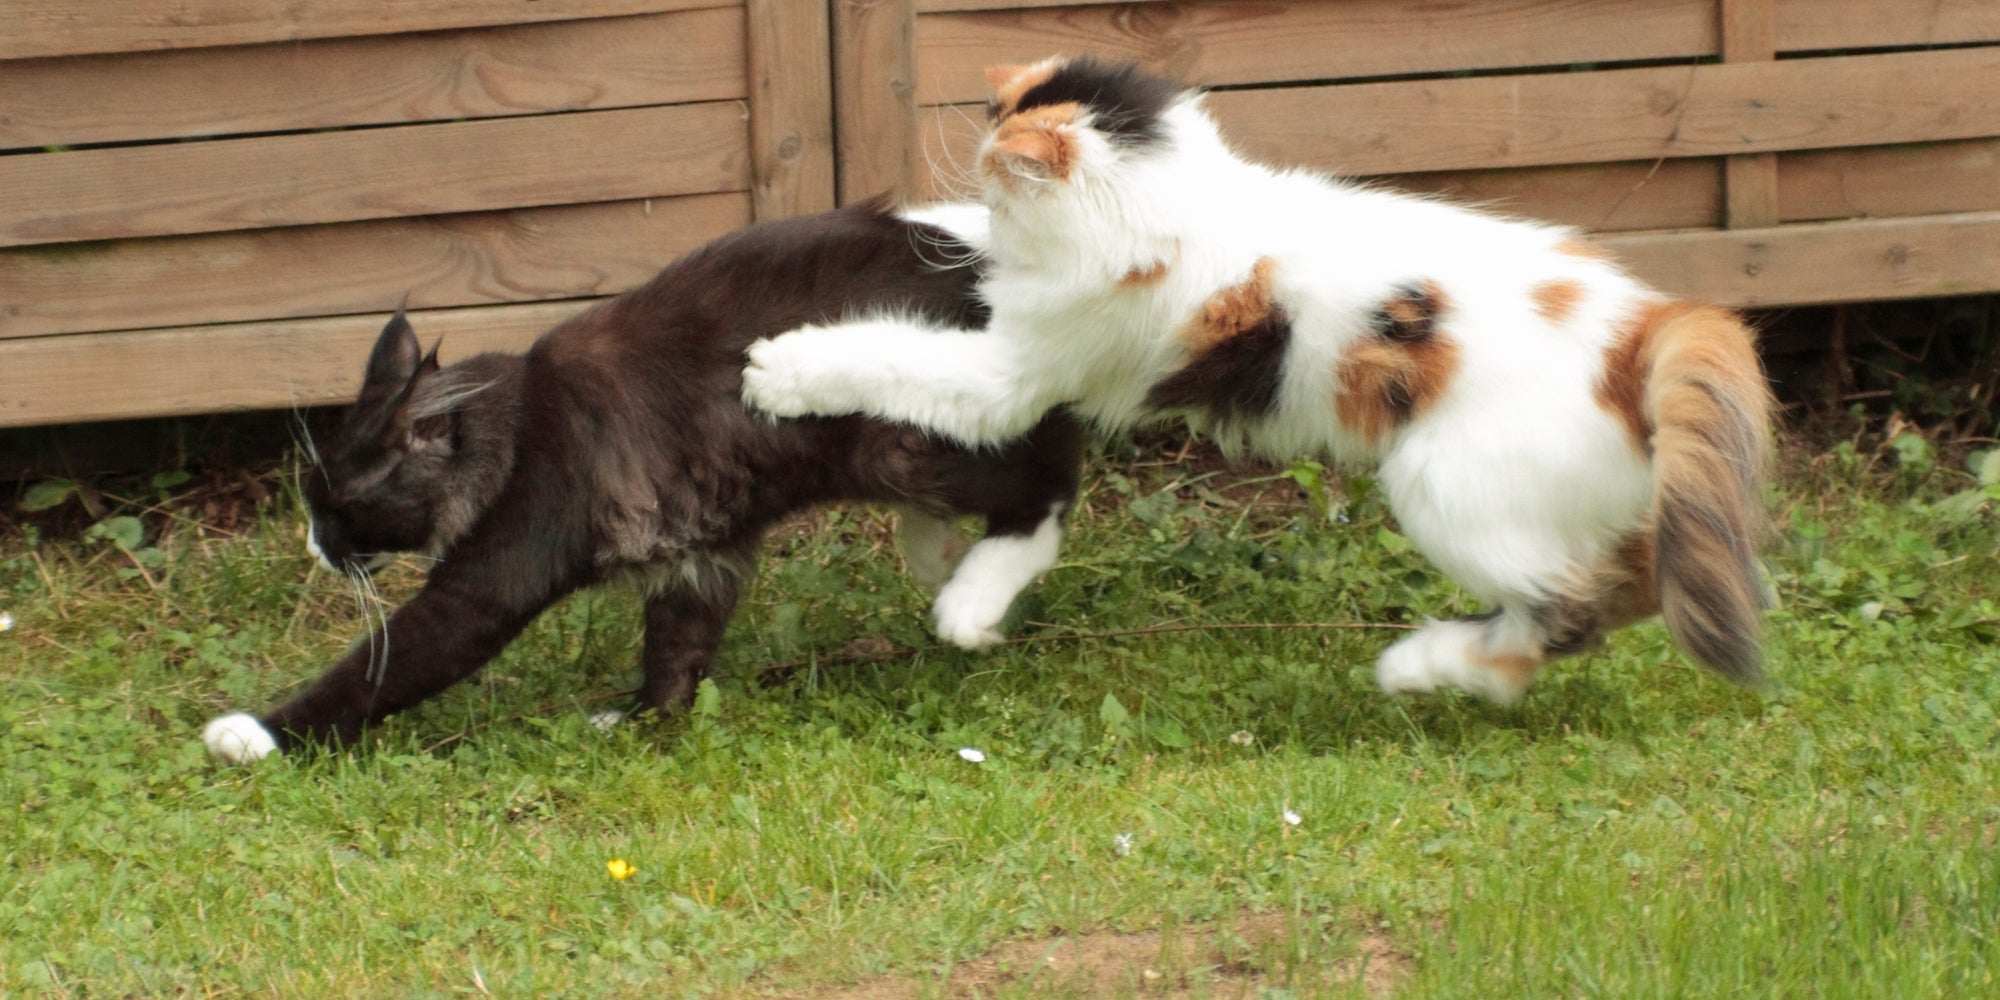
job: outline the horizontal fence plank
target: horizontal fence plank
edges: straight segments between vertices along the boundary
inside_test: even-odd
[[[1777,0],[1776,40],[1779,51],[1812,51],[1954,44],[2000,41],[2000,4],[1989,0]]]
[[[916,10],[925,13],[1075,6],[1082,5],[1090,0],[916,0]],[[1165,5],[1169,0],[1125,0],[1119,6],[1134,7],[1145,5]]]
[[[1718,226],[1722,220],[1722,189],[1719,159],[1683,159],[1667,161],[1574,165],[1486,171],[1440,172],[1382,176],[1375,179],[1391,187],[1479,205],[1497,212],[1598,231],[1674,229]]]
[[[733,0],[316,0],[298,3],[272,3],[265,0],[175,0],[171,3],[125,2],[118,0],[0,0],[0,60],[233,45],[576,19],[737,5]]]
[[[0,157],[0,245],[152,236],[749,189],[747,135],[740,102],[710,103],[136,147]]]
[[[423,34],[325,40],[291,44],[0,62],[0,94],[8,94],[0,119],[0,149],[513,115],[745,98],[744,15],[740,7],[705,10]]]
[[[2000,291],[2000,211],[1943,216],[1795,224],[1759,229],[1603,236],[1598,241],[1641,276],[1666,290],[1730,306],[1752,307],[1979,294]]]
[[[1992,101],[1993,81],[2000,78],[2000,47],[1741,63],[1221,92],[1206,98],[1231,139],[1253,156],[1277,162],[1323,164],[1344,172],[1365,174],[1715,155],[1959,139],[2000,134],[2000,102]]]
[[[1690,158],[1664,161],[1639,161],[1490,170],[1371,175],[1396,188],[1488,204],[1500,211],[1598,230],[1682,228],[1716,225],[1721,221],[1721,180],[1717,160]],[[914,200],[933,201],[977,198],[977,186],[972,169],[984,122],[971,117],[977,108],[939,105],[919,112],[919,154],[923,164],[917,169]]]
[[[2000,138],[1958,142],[1790,153],[1779,155],[1779,213],[1784,221],[1915,215],[2000,210]]]
[[[406,297],[411,308],[437,308],[605,295],[638,285],[679,255],[750,222],[749,196],[742,192],[471,214],[0,250],[0,338],[345,314],[380,310]]]
[[[1716,54],[1719,45],[1714,0],[1491,0],[1475,4],[1426,5],[1400,0],[1280,0],[1255,4],[1200,2],[1058,8],[921,16],[916,23],[917,100],[924,104],[984,102],[988,89],[982,70],[990,65],[1029,62],[1057,53],[1088,53],[1140,61],[1183,80],[1204,86],[1368,77],[1512,67],[1684,58]]]
[[[0,427],[317,405],[350,401],[358,388],[362,366],[388,315],[372,315],[0,341]],[[441,338],[445,363],[486,351],[522,351],[549,327],[586,307],[586,300],[413,313],[409,320],[426,344]]]

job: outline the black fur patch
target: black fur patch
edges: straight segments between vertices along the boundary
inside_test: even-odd
[[[1158,410],[1203,409],[1224,417],[1254,417],[1268,414],[1276,405],[1291,328],[1285,312],[1274,307],[1261,321],[1221,341],[1191,360],[1187,366],[1153,386],[1147,397],[1147,406]]]
[[[1373,327],[1386,338],[1399,341],[1415,341],[1429,338],[1435,331],[1437,318],[1444,308],[1443,295],[1427,283],[1422,285],[1409,285],[1398,289],[1396,296],[1377,309],[1373,318]]]
[[[1014,112],[1074,102],[1094,113],[1094,127],[1118,146],[1142,147],[1157,141],[1162,135],[1161,115],[1187,90],[1182,85],[1143,70],[1133,64],[1105,62],[1087,56],[1071,60],[1055,70],[1048,79],[1023,93]]]

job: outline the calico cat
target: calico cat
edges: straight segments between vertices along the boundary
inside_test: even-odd
[[[914,575],[939,590],[934,615],[940,637],[966,648],[991,643],[1014,595],[1054,562],[1062,522],[1077,487],[1082,434],[1071,417],[1054,414],[1005,447],[970,450],[913,429],[851,417],[775,421],[747,412],[738,399],[744,348],[758,337],[859,311],[886,311],[956,327],[983,323],[973,246],[984,223],[976,206],[905,218],[872,203],[815,216],[761,224],[710,243],[637,288],[598,304],[546,333],[524,357],[486,353],[441,369],[399,312],[372,349],[358,399],[306,473],[310,550],[341,573],[363,575],[398,551],[435,555],[424,587],[308,689],[260,718],[238,712],[210,722],[204,741],[217,758],[240,763],[307,742],[341,742],[480,669],[543,609],[569,592],[616,575],[638,575],[647,592],[638,707],[668,713],[684,706],[708,670],[763,531],[781,516],[829,500],[873,500],[902,507],[901,539]],[[983,514],[987,533],[953,564],[958,538],[949,517]]]
[[[1231,151],[1194,91],[1127,65],[1060,59],[988,71],[996,90],[976,166],[991,225],[981,293],[993,311],[985,334],[894,315],[798,331],[751,347],[746,400],[775,415],[857,413],[906,422],[975,446],[1010,440],[1058,404],[1112,428],[1166,413],[1190,413],[1225,443],[1284,460],[1310,455],[1375,467],[1400,526],[1419,549],[1491,608],[1482,616],[1430,622],[1380,655],[1376,678],[1391,693],[1455,687],[1503,702],[1519,698],[1542,663],[1592,647],[1605,631],[1661,610],[1670,631],[1699,661],[1742,683],[1761,677],[1757,551],[1771,403],[1748,328],[1728,311],[1674,299],[1644,286],[1571,231],[1245,160]]]

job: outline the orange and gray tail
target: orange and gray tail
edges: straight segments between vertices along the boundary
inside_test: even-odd
[[[1638,404],[1650,434],[1654,480],[1654,551],[1657,592],[1666,626],[1679,643],[1703,663],[1740,684],[1762,680],[1759,614],[1765,606],[1757,551],[1767,525],[1762,495],[1773,405],[1754,347],[1754,335],[1736,315],[1722,309],[1676,305],[1658,308],[1641,325],[1635,368],[1644,375]]]

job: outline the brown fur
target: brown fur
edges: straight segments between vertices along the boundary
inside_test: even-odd
[[[1164,259],[1142,268],[1134,268],[1121,278],[1118,283],[1121,288],[1131,289],[1148,287],[1158,284],[1171,272],[1174,261]]]
[[[1578,282],[1567,280],[1554,280],[1537,285],[1531,293],[1538,315],[1551,325],[1558,325],[1567,320],[1582,297],[1583,289]]]
[[[1565,255],[1588,260],[1608,260],[1609,256],[1600,246],[1583,240],[1571,239],[1559,243],[1556,247],[1557,252]]]
[[[1053,64],[1037,66],[1004,65],[988,67],[985,71],[986,77],[995,94],[990,110],[995,121],[1011,116],[1026,93],[1049,79],[1059,67]]]
[[[1080,112],[1080,106],[1072,102],[1038,107],[1006,117],[994,131],[990,149],[1038,161],[1046,165],[1052,177],[1059,180],[1067,178],[1073,163],[1075,148],[1073,141],[1061,131],[1063,126],[1072,125]]]
[[[1260,258],[1253,266],[1251,275],[1242,282],[1219,291],[1207,300],[1197,321],[1185,328],[1183,333],[1191,355],[1198,355],[1229,339],[1266,321],[1274,309],[1270,289],[1271,275],[1274,263],[1270,258]]]
[[[1431,406],[1442,395],[1458,368],[1458,345],[1439,329],[1439,317],[1449,308],[1448,298],[1433,282],[1423,282],[1380,306],[1377,325],[1380,336],[1366,337],[1349,347],[1336,367],[1338,394],[1335,401],[1336,415],[1342,425],[1366,440],[1378,441]]]
[[[1755,551],[1763,530],[1762,486],[1772,404],[1755,352],[1752,333],[1730,311],[1666,300],[1636,310],[1605,355],[1605,372],[1596,392],[1600,404],[1623,421],[1637,448],[1651,453],[1656,485],[1651,546],[1629,558],[1651,564],[1657,603],[1672,634],[1701,661],[1736,680],[1751,681],[1760,676],[1756,615],[1763,602]]]

